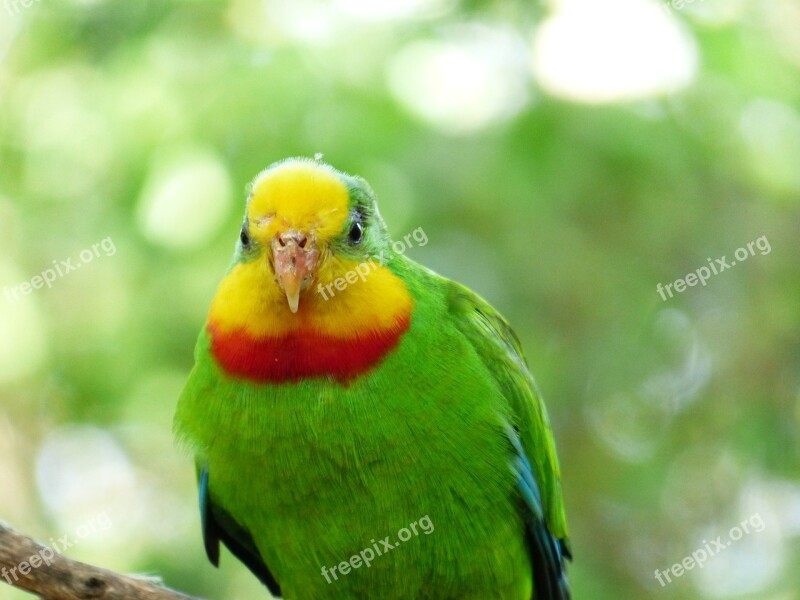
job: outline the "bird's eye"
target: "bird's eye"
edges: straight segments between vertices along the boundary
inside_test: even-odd
[[[349,234],[349,239],[352,243],[357,244],[362,240],[363,236],[363,226],[360,222],[356,221],[352,225]]]
[[[243,226],[240,235],[240,240],[243,246],[245,247],[249,246],[250,242],[250,238],[247,232],[246,227],[247,226]]]

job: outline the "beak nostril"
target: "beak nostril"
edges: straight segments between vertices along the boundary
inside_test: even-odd
[[[287,246],[287,243],[292,242],[302,249],[305,249],[308,244],[308,237],[304,235],[290,234],[277,235],[277,241],[280,247],[283,248]]]

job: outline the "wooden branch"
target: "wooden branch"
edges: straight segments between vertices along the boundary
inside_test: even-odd
[[[15,531],[0,521],[0,582],[8,583],[17,588],[31,592],[46,600],[199,600],[165,588],[157,578],[122,575],[111,571],[72,560],[33,540]]]

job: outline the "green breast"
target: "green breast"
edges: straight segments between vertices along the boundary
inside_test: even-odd
[[[269,569],[281,585],[285,598],[512,598],[518,600],[530,598],[532,583],[523,525],[518,512],[514,477],[509,467],[511,452],[502,424],[506,403],[469,342],[451,324],[437,279],[420,277],[408,284],[417,301],[410,328],[398,347],[378,368],[346,385],[321,379],[278,385],[259,385],[228,379],[211,361],[205,339],[198,346],[198,365],[179,405],[176,423],[180,435],[187,439],[211,473],[211,497],[251,532]],[[375,555],[368,565],[350,558],[368,549]]]

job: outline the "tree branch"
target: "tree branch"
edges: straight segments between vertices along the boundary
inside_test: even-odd
[[[21,534],[0,521],[0,581],[36,594],[45,600],[198,600],[189,596],[167,589],[155,578],[122,575],[111,571],[72,560]]]

